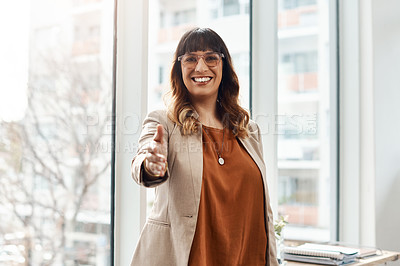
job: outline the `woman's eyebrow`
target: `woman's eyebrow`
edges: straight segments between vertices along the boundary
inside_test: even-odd
[[[209,52],[204,52],[204,54],[208,54],[217,53],[214,51],[207,51]],[[195,52],[187,52],[186,54],[192,55],[196,55]]]

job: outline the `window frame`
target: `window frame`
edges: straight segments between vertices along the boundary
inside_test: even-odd
[[[115,177],[115,189],[114,208],[115,208],[113,265],[130,265],[133,252],[140,234],[140,230],[144,226],[146,214],[146,193],[145,188],[136,185],[131,176],[130,163],[136,151],[136,146],[141,130],[141,124],[147,111],[147,104],[148,26],[148,0],[116,0],[116,26],[114,35],[117,41],[116,46],[116,75],[115,80],[116,84],[115,99],[115,167],[114,171]]]

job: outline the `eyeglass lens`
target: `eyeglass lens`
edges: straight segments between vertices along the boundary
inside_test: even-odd
[[[209,53],[211,54],[197,55],[190,55],[192,54],[184,55],[182,58],[182,63],[187,67],[195,67],[200,59],[202,57],[206,65],[210,67],[214,67],[217,66],[221,58],[221,56],[217,53]]]

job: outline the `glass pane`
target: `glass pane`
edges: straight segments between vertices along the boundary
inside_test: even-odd
[[[331,79],[329,57],[330,44],[329,35],[329,1],[301,0],[278,0],[278,129],[278,213],[287,217],[289,223],[285,231],[285,238],[324,241],[328,241],[330,237],[330,208],[332,198],[330,194],[330,138],[329,132],[330,122],[330,92],[333,88],[329,86]]]
[[[240,101],[245,108],[249,107],[249,12],[249,0],[190,0],[186,1],[172,0],[155,0],[150,2],[149,11],[150,22],[149,20],[149,40],[148,103],[148,110],[164,108],[162,97],[169,87],[169,76],[172,65],[173,55],[179,40],[183,33],[194,27],[208,27],[216,31],[222,38],[230,51],[235,69],[239,79],[240,87]],[[152,205],[154,194],[148,189],[148,196],[149,206]]]
[[[0,106],[8,106],[0,109],[0,216],[0,265],[110,265],[110,233],[111,177],[110,165],[111,151],[112,58],[113,54],[113,0],[64,0],[60,1],[40,0],[23,1],[3,1],[0,5],[0,26],[3,37],[0,47],[1,58],[0,63],[1,74]]]

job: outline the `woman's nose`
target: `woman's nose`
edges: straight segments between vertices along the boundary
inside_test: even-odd
[[[208,69],[208,67],[205,62],[203,58],[201,56],[198,61],[196,66],[195,71],[202,72]]]

